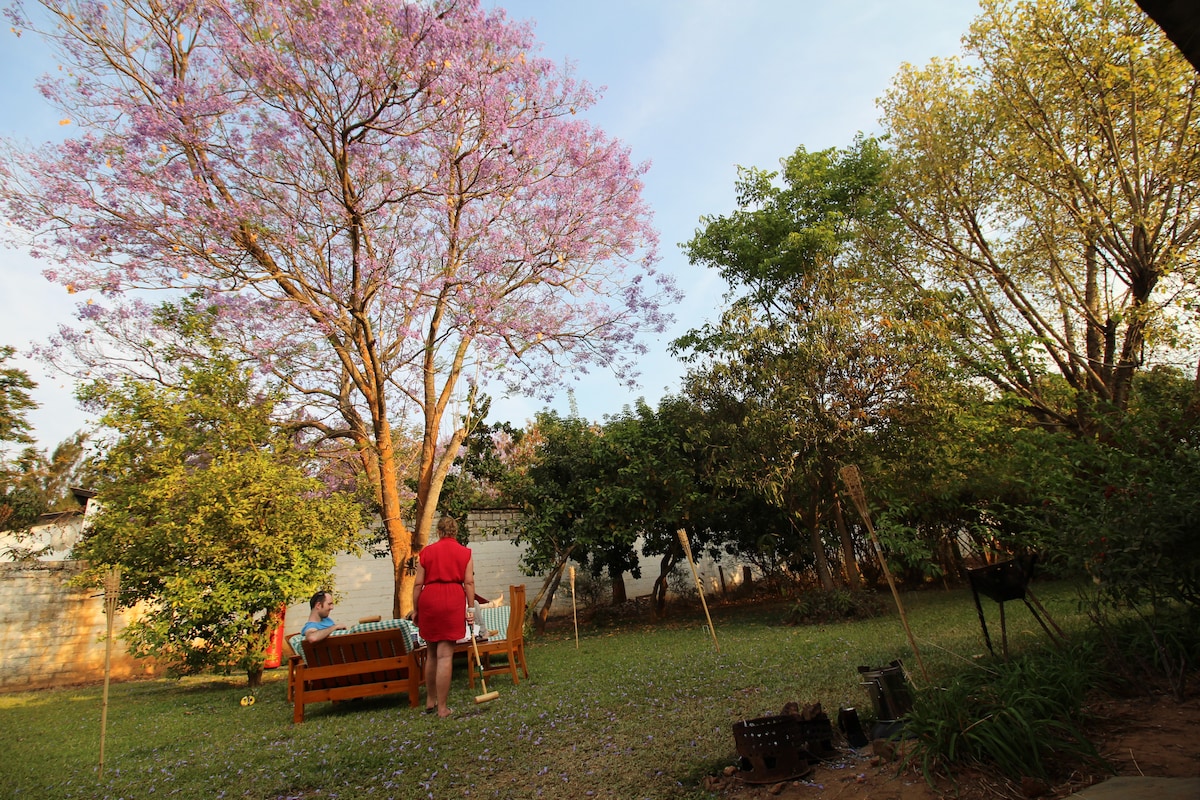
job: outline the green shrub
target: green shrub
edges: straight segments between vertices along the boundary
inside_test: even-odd
[[[890,607],[890,600],[883,595],[873,592],[854,592],[844,589],[836,589],[832,591],[811,591],[802,595],[787,613],[784,620],[785,624],[793,624],[847,621],[872,618],[886,614]]]
[[[913,741],[908,757],[918,762],[930,783],[935,773],[966,764],[993,768],[1011,778],[1048,776],[1051,756],[1059,763],[1073,756],[1080,760],[1102,763],[1094,747],[1081,732],[1078,725],[1085,693],[1093,685],[1102,667],[1095,657],[1095,647],[1087,645],[1064,650],[1033,654],[959,674],[943,686],[919,690],[903,733]]]
[[[1181,703],[1187,694],[1187,678],[1200,666],[1200,609],[1190,606],[1171,605],[1147,606],[1109,605],[1094,596],[1084,600],[1097,637],[1103,646],[1105,659],[1109,665],[1108,675],[1109,689],[1120,692],[1144,691],[1163,686]]]

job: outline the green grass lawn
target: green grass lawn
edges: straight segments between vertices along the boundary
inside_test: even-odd
[[[870,700],[859,684],[857,665],[881,666],[901,656],[916,683],[924,683],[897,615],[864,622],[797,627],[782,626],[783,605],[715,605],[711,608],[721,652],[716,652],[701,609],[674,609],[668,621],[654,625],[635,620],[613,628],[581,629],[578,649],[570,627],[528,641],[527,654],[532,678],[516,687],[504,676],[489,683],[501,698],[475,707],[463,667],[457,667],[451,703],[458,716],[443,722],[409,707],[404,695],[306,707],[306,723],[294,726],[285,696],[286,671],[269,672],[253,706],[243,707],[244,679],[213,677],[114,684],[110,689],[104,776],[98,780],[101,686],[0,695],[0,721],[11,745],[0,763],[0,796],[20,798],[204,798],[569,798],[707,798],[697,784],[704,775],[736,762],[731,725],[738,720],[777,713],[785,702],[821,702],[832,720],[841,706],[855,706],[865,719],[874,715]],[[904,595],[908,618],[934,682],[951,672],[982,667],[989,660],[969,591],[931,591]],[[1071,585],[1039,583],[1034,589],[1055,620],[1068,631],[1084,626]],[[1007,607],[1010,651],[1047,647],[1049,641],[1021,602]],[[999,651],[999,619],[996,604],[984,600],[993,641]]]

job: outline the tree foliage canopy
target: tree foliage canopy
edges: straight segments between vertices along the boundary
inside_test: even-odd
[[[37,407],[29,393],[37,385],[24,370],[3,365],[16,353],[12,346],[0,346],[0,386],[0,443],[31,443],[30,425],[26,417],[27,412]]]
[[[548,392],[565,369],[609,368],[632,379],[641,332],[661,330],[668,320],[659,307],[674,291],[654,270],[656,238],[641,194],[644,166],[633,163],[627,148],[580,118],[596,95],[567,71],[535,55],[531,30],[472,0],[256,3],[233,0],[98,3],[43,0],[52,25],[45,32],[68,68],[65,79],[44,79],[42,89],[84,133],[34,151],[7,142],[0,164],[0,198],[15,225],[32,235],[35,251],[54,260],[48,274],[74,291],[95,289],[107,298],[82,309],[85,320],[140,312],[120,294],[142,288],[198,292],[219,308],[225,336],[253,354],[314,411],[309,424],[356,451],[375,488],[396,571],[396,614],[410,601],[405,564],[426,537],[442,484],[469,426],[482,385],[490,381],[515,392]],[[410,532],[398,477],[404,470],[393,427],[409,420],[419,432],[415,526]],[[18,6],[12,15],[19,28],[35,27]]]
[[[726,216],[705,218],[705,226],[686,246],[691,262],[720,270],[734,299],[717,322],[688,333],[674,344],[696,364],[686,378],[687,394],[711,416],[725,412],[739,433],[721,438],[727,450],[718,484],[754,494],[784,512],[792,525],[808,534],[802,548],[815,564],[826,588],[834,587],[822,536],[829,520],[838,520],[845,563],[856,581],[855,560],[837,499],[836,468],[852,458],[865,439],[884,435],[904,408],[926,402],[941,367],[922,301],[889,273],[888,249],[893,240],[890,196],[883,183],[889,159],[876,140],[860,137],[850,148],[810,153],[803,147],[784,160],[779,173],[743,168],[737,186],[739,209]]]
[[[553,586],[568,558],[578,562],[596,578],[606,572],[613,583],[614,600],[623,600],[623,573],[641,577],[640,556],[661,556],[654,592],[657,610],[665,605],[668,576],[684,556],[676,531],[685,529],[696,551],[719,555],[728,542],[741,541],[747,525],[742,506],[713,490],[704,416],[696,405],[683,398],[665,397],[656,410],[642,400],[596,425],[576,416],[540,415],[524,440],[534,442],[529,464],[514,496],[526,511],[519,540],[528,547],[522,561],[530,573],[548,573],[547,586]]]
[[[297,602],[328,583],[336,552],[355,549],[363,521],[361,508],[344,494],[329,494],[321,481],[306,472],[305,456],[273,420],[274,398],[256,395],[249,375],[227,357],[216,357],[202,367],[184,369],[181,389],[127,378],[116,384],[97,381],[82,391],[86,401],[104,411],[100,422],[116,434],[98,464],[100,510],[92,519],[73,556],[89,563],[83,581],[96,581],[110,565],[122,567],[120,606],[141,612],[123,633],[135,655],[151,655],[176,672],[186,674],[207,668],[244,669],[254,683],[261,671],[267,635],[282,605]]]
[[[2,366],[16,351],[9,345],[0,348],[0,531],[24,531],[34,524],[42,513],[71,509],[70,487],[77,480],[86,436],[80,433],[59,444],[49,456],[32,445],[31,427],[26,417],[27,412],[37,407],[29,392],[37,386],[24,369]],[[32,555],[33,551],[18,542],[16,548],[5,555],[20,557]],[[5,443],[26,446],[11,450]]]
[[[1182,351],[1195,344],[1194,321],[1200,247],[1200,78],[1150,20],[1129,0],[1007,2],[988,0],[965,40],[965,57],[902,70],[882,103],[897,163],[892,184],[901,199],[898,209],[921,257],[909,273],[916,284],[943,290],[940,310],[954,323],[956,348],[966,365],[1004,391],[1022,397],[1042,422],[1077,430],[1092,430],[1097,413],[1127,407],[1134,373],[1154,357]],[[1061,375],[1071,392],[1056,395],[1050,373]]]

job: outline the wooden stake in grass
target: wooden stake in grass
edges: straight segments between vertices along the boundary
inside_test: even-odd
[[[569,569],[570,586],[572,598],[573,613],[576,647],[578,650],[579,646],[578,627],[575,587],[575,567],[572,565]]]
[[[692,554],[686,532],[683,528],[677,530],[677,535],[691,568],[705,613],[717,653],[720,654],[720,648],[712,621],[707,607],[704,590],[700,580]]]
[[[855,506],[865,523],[875,551],[892,593],[905,631],[924,678],[928,683],[929,677],[922,659],[914,636],[909,625],[904,607],[888,566],[880,543],[873,528],[865,498],[865,494],[858,468],[854,465],[846,465],[838,472],[846,485]]]
[[[104,767],[105,744],[109,688],[113,639],[114,620],[119,593],[120,581],[120,567],[111,567],[104,577],[104,602],[107,628],[104,670],[104,680],[102,696],[102,709],[98,777],[102,779]]]

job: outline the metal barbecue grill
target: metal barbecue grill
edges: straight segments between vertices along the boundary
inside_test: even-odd
[[[1053,642],[1065,640],[1065,635],[1028,587],[1036,561],[1036,555],[1029,555],[977,568],[967,569],[967,574],[986,644],[990,653],[995,654],[980,600],[981,594],[999,604],[1003,657],[1008,659],[1008,648],[1005,609],[1005,602],[1016,600],[1022,601]]]

